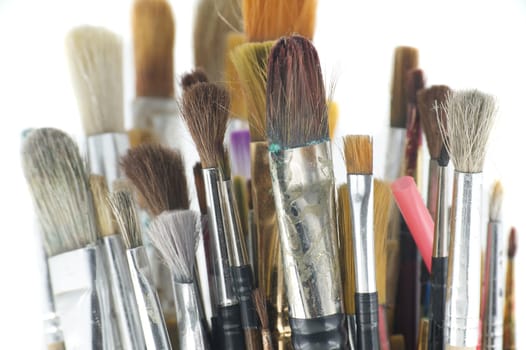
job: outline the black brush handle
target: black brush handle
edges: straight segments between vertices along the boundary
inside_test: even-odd
[[[242,327],[246,329],[249,328],[259,328],[258,316],[257,313],[252,295],[253,289],[253,277],[252,270],[250,265],[243,265],[245,266],[231,267],[235,289],[237,295],[240,303]]]
[[[448,265],[448,257],[432,257],[431,290],[430,332],[429,343],[429,350],[440,350],[444,349],[444,332],[445,314],[446,292],[447,275]]]
[[[333,315],[309,319],[290,318],[289,320],[292,332],[292,343],[295,350],[348,350],[349,346],[347,334],[347,330],[345,326],[345,314],[338,313]]]
[[[245,345],[244,336],[241,325],[240,312],[239,304],[238,304],[228,306],[218,307],[218,334],[220,349],[223,350],[245,350]]]
[[[355,293],[356,316],[357,330],[357,350],[380,350],[379,333],[378,304],[378,296],[376,292],[374,293]]]

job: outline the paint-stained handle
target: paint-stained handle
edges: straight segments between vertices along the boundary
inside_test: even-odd
[[[378,304],[378,297],[377,293],[356,293],[355,296],[357,330],[357,350],[380,350],[379,335]]]
[[[290,318],[290,324],[292,331],[292,342],[295,350],[345,350],[349,349],[347,330],[344,325],[345,318],[344,314],[339,313],[337,314],[310,319],[304,319]]]

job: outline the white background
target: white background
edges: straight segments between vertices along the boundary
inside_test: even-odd
[[[337,82],[335,97],[340,106],[339,136],[350,133],[369,133],[375,135],[375,173],[383,174],[393,48],[399,45],[411,45],[420,49],[420,64],[427,74],[428,84],[447,84],[454,88],[477,88],[496,95],[500,102],[500,115],[491,141],[485,169],[485,191],[489,190],[491,182],[497,178],[502,181],[506,192],[504,207],[506,228],[512,225],[518,227],[519,241],[516,286],[517,330],[526,329],[526,311],[525,286],[521,276],[526,263],[526,250],[522,236],[526,228],[524,200],[526,194],[523,184],[526,139],[524,135],[526,63],[526,2],[518,0],[482,1],[352,1],[320,0],[315,40],[326,78]],[[2,348],[21,349],[39,349],[41,345],[39,246],[32,223],[31,205],[21,170],[19,157],[20,133],[24,128],[50,126],[61,128],[79,138],[82,134],[75,100],[71,90],[63,45],[64,34],[73,26],[86,23],[104,25],[122,35],[125,43],[126,107],[128,120],[133,87],[130,29],[130,0],[0,0],[0,114],[3,119],[0,153],[3,159],[0,208],[4,230],[0,253],[0,333],[2,337]],[[178,76],[193,67],[192,30],[195,0],[172,1],[177,23],[176,68]],[[340,181],[345,177],[341,157],[335,152],[336,174]],[[526,344],[526,336],[517,331],[519,349]]]

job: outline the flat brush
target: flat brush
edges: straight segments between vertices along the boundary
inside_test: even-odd
[[[441,128],[447,150],[455,167],[450,226],[451,241],[449,247],[449,259],[446,302],[445,325],[445,339],[446,349],[475,349],[478,343],[480,304],[480,277],[481,273],[480,254],[480,242],[482,206],[482,174],[488,139],[496,115],[496,103],[493,97],[474,90],[455,91],[449,95],[446,103],[447,129]]]
[[[508,239],[508,248],[507,255],[508,257],[506,275],[505,300],[504,321],[504,331],[503,350],[516,350],[515,321],[515,295],[514,272],[514,261],[517,249],[517,244],[516,229],[513,227],[510,232]]]
[[[328,132],[327,111],[325,93],[318,55],[313,45],[305,38],[298,36],[281,38],[274,46],[269,58],[267,93],[267,134],[269,142],[270,169],[277,216],[289,309],[293,345],[300,349],[327,349],[327,343],[333,349],[348,349],[348,337],[344,326],[343,301],[337,242],[334,189],[334,179],[331,150]]]
[[[61,322],[66,348],[95,350],[100,349],[114,349],[110,317],[109,302],[102,253],[96,242],[98,237],[94,220],[93,205],[88,183],[88,176],[76,144],[68,135],[56,129],[44,128],[33,131],[24,142],[22,153],[22,160],[24,172],[33,199],[46,253],[48,257],[50,279],[56,310]]]

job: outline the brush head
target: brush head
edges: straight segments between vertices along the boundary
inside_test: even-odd
[[[95,242],[98,238],[95,223],[93,219],[93,206],[86,169],[76,144],[69,136],[60,130],[48,128],[34,130],[25,140],[22,150],[22,163],[24,172],[33,200],[47,255],[52,256],[84,247]]]
[[[501,208],[502,210],[503,193],[503,189],[502,185],[500,181],[495,181],[492,192],[490,201],[489,212],[489,217],[490,221],[499,221],[502,219]]]
[[[147,97],[164,97],[168,98],[174,96],[174,57],[175,25],[172,10],[169,3],[164,0],[135,0],[133,5],[132,14],[133,39],[135,67],[135,82],[136,96]]]
[[[233,64],[239,76],[240,81],[247,104],[248,112],[248,117],[251,139],[254,141],[266,141],[266,99],[267,77],[267,69],[270,52],[274,43],[273,40],[261,43],[248,43],[241,45],[232,51],[231,58]]]
[[[486,153],[489,136],[496,116],[497,108],[497,103],[493,96],[474,90],[466,90],[464,91],[455,91],[448,95],[446,103],[447,129],[441,128],[441,133],[447,149],[456,170],[465,173],[477,173],[482,172]]]
[[[243,0],[243,11],[244,27],[248,40],[252,42],[259,41],[274,40],[282,36],[294,34],[298,34],[312,40],[314,35],[317,4],[318,0],[290,0],[286,1],[276,0]]]
[[[252,293],[253,298],[256,309],[256,311],[260,320],[261,327],[264,331],[269,329],[269,319],[267,310],[267,306],[266,299],[262,291],[258,288],[256,288]]]
[[[325,96],[325,89],[321,72],[319,59],[316,50],[310,41],[300,36],[290,36],[279,40],[273,47],[269,58],[267,92],[267,131],[270,149],[302,147],[327,141],[329,140],[327,106]]]
[[[238,47],[246,42],[246,36],[242,33],[232,32],[228,34],[226,41],[227,41],[225,52],[225,60],[224,79],[228,91],[231,97],[231,117],[243,120],[247,120],[248,114],[245,97],[244,99],[242,88],[239,76],[231,58],[232,52]]]
[[[183,210],[179,211],[174,211],[164,212],[154,219],[151,224],[148,235],[152,243],[173,274],[176,281],[180,283],[192,283],[194,280],[193,273],[195,257],[195,253],[198,241],[200,229],[198,222],[198,214],[190,210]]]
[[[181,86],[183,90],[183,92],[186,92],[189,88],[198,83],[208,83],[209,81],[207,76],[205,72],[200,68],[196,68],[196,69],[189,73],[184,74],[181,79]]]
[[[418,65],[418,51],[416,48],[408,47],[396,47],[394,55],[394,61],[391,97],[390,126],[397,128],[405,128],[407,116],[407,102],[408,100],[406,92],[407,80],[407,72],[412,69],[416,68]]]
[[[373,164],[373,144],[372,137],[368,135],[349,135],[344,137],[343,141],[344,143],[344,153],[347,171],[348,174],[359,175],[368,175],[372,174]]]
[[[230,138],[230,157],[232,165],[232,171],[233,175],[237,175],[241,176],[246,180],[250,179],[251,175],[250,168],[250,134],[248,130],[239,130],[231,133]]]
[[[89,136],[103,133],[118,132],[124,132],[123,89],[122,56],[122,43],[118,36],[105,28],[90,26],[80,26],[70,31],[67,36],[65,42],[74,91],[76,96],[85,133]]]
[[[109,192],[105,177],[100,175],[89,175],[89,183],[91,191],[92,192],[98,230],[102,236],[110,236],[115,234],[118,232],[111,207],[108,200]]]
[[[446,99],[450,91],[449,86],[439,85],[428,87],[417,92],[417,104],[421,119],[423,129],[426,139],[430,156],[430,158],[436,160],[440,158],[443,147],[443,141],[440,132],[440,123],[445,129],[446,115],[444,107]]]
[[[337,188],[338,200],[338,210],[337,214],[339,233],[339,239],[341,244],[343,264],[342,273],[342,278],[344,294],[344,305],[346,314],[355,314],[355,272],[352,233],[352,226],[350,205],[348,188],[347,184],[342,184]]]
[[[155,216],[159,215],[163,211],[189,208],[189,199],[183,158],[179,152],[161,145],[146,144],[130,150],[121,158],[121,165],[127,177],[145,200],[148,211]]]
[[[375,255],[376,277],[376,281],[378,293],[378,303],[385,306],[386,300],[387,278],[387,248],[386,244],[388,235],[389,213],[392,201],[390,186],[388,182],[375,179],[374,182],[374,235]]]
[[[120,188],[111,193],[108,199],[117,223],[121,232],[126,249],[131,249],[139,247],[143,245],[139,220],[137,214],[132,190],[127,186],[119,186]]]
[[[416,68],[408,71],[407,73],[405,89],[406,89],[407,102],[416,106],[417,102],[417,92],[424,88],[425,84],[425,78],[423,70]]]
[[[182,116],[185,121],[196,146],[203,168],[223,168],[226,166],[225,159],[225,150],[223,144],[229,113],[229,107],[230,101],[228,93],[226,89],[217,84],[211,83],[197,83],[191,87],[183,94],[182,105]]]
[[[202,172],[202,168],[201,163],[197,162],[193,168],[194,178],[194,182],[196,187],[196,191],[201,215],[207,215],[207,209],[206,194],[204,180]]]
[[[514,259],[517,249],[517,242],[516,231],[515,227],[512,227],[510,231],[510,232],[508,240],[508,258],[510,259]]]

